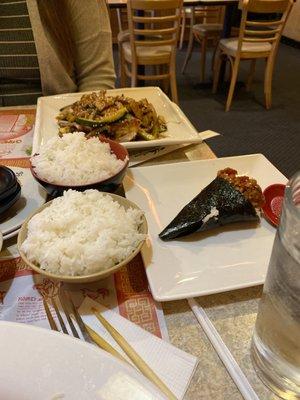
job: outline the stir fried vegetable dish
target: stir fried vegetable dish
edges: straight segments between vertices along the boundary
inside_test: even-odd
[[[84,131],[88,137],[92,136],[103,135],[120,142],[126,142],[136,140],[153,140],[161,138],[167,129],[165,118],[157,114],[153,106],[146,98],[138,101],[123,95],[115,96],[108,96],[104,90],[99,92],[83,95],[80,100],[60,110],[60,114],[57,117],[60,135],[67,133],[78,131]]]

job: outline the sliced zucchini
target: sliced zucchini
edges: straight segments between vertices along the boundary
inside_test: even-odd
[[[89,126],[95,128],[99,127],[104,124],[108,124],[116,121],[123,117],[127,112],[128,112],[126,107],[121,107],[112,111],[113,110],[107,110],[106,114],[103,117],[95,119],[81,118],[83,117],[77,117],[75,121],[79,124],[82,125]]]
[[[148,133],[144,130],[141,130],[141,128],[138,132],[138,136],[140,139],[148,141],[157,139],[157,137],[152,134]]]

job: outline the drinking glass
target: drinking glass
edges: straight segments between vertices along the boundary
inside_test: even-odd
[[[280,221],[275,238],[271,257],[260,303],[252,341],[251,352],[252,360],[257,373],[264,383],[278,395],[284,399],[300,399],[300,171],[289,182],[286,187]]]

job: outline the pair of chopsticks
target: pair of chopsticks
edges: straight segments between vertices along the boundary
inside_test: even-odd
[[[259,398],[252,387],[244,374],[234,358],[226,345],[221,338],[219,334],[202,307],[198,304],[194,298],[190,298],[188,301],[189,305],[198,321],[214,348],[227,370],[237,387],[241,393],[245,400],[259,400]]]
[[[168,399],[173,400],[178,400],[175,396],[165,384],[138,354],[120,333],[104,318],[102,314],[98,312],[95,308],[92,308],[92,311],[96,317],[122,349],[129,358],[145,377],[146,377],[153,383],[166,395]],[[117,357],[123,361],[127,362],[121,354],[116,350],[97,333],[85,324],[87,330],[91,337],[97,345],[113,355]]]

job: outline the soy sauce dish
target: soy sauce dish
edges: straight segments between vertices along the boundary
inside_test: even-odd
[[[282,207],[286,185],[282,184],[274,184],[269,186],[265,189],[263,193],[265,198],[265,203],[263,207],[263,212],[266,219],[273,225],[278,226],[279,224]]]
[[[129,161],[129,156],[125,147],[118,143],[107,138],[99,136],[97,137],[86,138],[83,132],[66,133],[61,137],[57,136],[50,139],[40,147],[38,154],[34,154],[31,158],[31,172],[34,177],[47,191],[50,196],[61,196],[65,190],[72,189],[79,191],[84,191],[90,189],[95,189],[105,192],[115,192],[121,184],[127,170]]]

